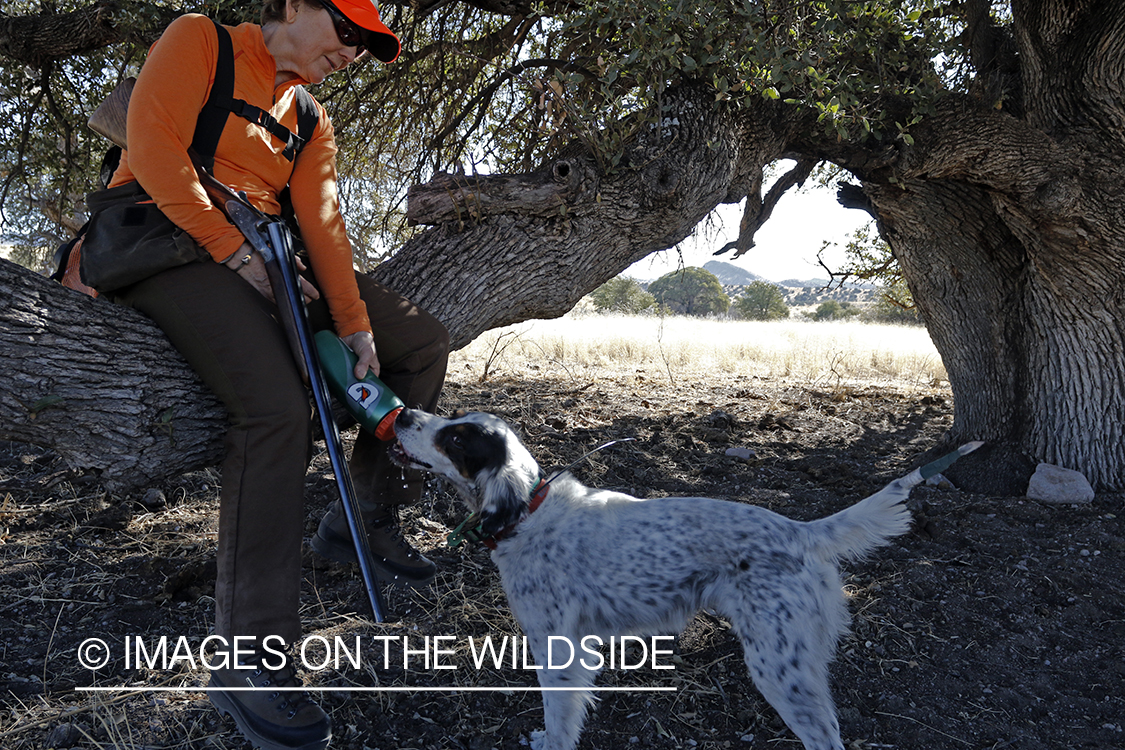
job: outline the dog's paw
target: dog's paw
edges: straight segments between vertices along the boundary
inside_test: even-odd
[[[550,750],[550,746],[547,735],[546,730],[539,730],[531,732],[530,750]]]

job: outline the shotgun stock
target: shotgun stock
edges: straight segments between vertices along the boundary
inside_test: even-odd
[[[127,149],[127,130],[126,126],[127,110],[136,78],[128,77],[120,83],[91,115],[88,121],[88,126],[93,130],[123,149]]]

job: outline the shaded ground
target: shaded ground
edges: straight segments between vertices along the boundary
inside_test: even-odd
[[[843,735],[848,747],[959,750],[966,748],[1125,748],[1125,542],[1121,495],[1104,495],[1088,506],[1054,506],[925,486],[912,495],[916,530],[845,573],[855,623],[832,669]],[[76,686],[201,685],[206,670],[127,667],[122,654],[126,637],[153,645],[161,635],[201,643],[212,619],[217,475],[199,471],[163,488],[168,503],[104,497],[95,487],[73,485],[59,460],[26,446],[0,446],[0,747],[243,748],[239,736],[199,693],[89,694]],[[588,383],[542,379],[450,382],[442,407],[491,410],[517,424],[545,468],[561,468],[610,438],[638,439],[594,455],[574,469],[589,484],[645,495],[704,495],[760,504],[795,518],[812,519],[839,510],[913,467],[913,459],[938,441],[952,418],[947,391],[873,387],[824,391],[766,381],[679,382],[638,373]],[[372,625],[356,570],[307,558],[303,617],[308,634],[364,638],[363,668],[311,671],[308,682],[319,686],[482,687],[535,685],[531,670],[472,666],[467,640],[517,635],[486,550],[453,551],[443,539],[464,514],[449,495],[434,483],[423,506],[406,513],[407,534],[442,567],[436,585],[423,591],[388,591],[394,624]],[[605,687],[676,687],[676,692],[603,692],[579,748],[798,748],[798,744],[750,683],[726,622],[703,613],[675,643],[674,670],[608,670],[598,682]],[[538,693],[410,692],[324,695],[336,729],[335,749],[521,748],[543,719]],[[426,669],[418,655],[404,672],[400,645],[391,646],[389,669],[371,635],[409,636],[411,648],[440,635],[452,670]],[[309,535],[334,491],[321,455],[309,482]],[[114,657],[96,674],[78,666],[77,646],[90,637],[104,638]],[[724,455],[729,446],[755,451],[747,460]]]

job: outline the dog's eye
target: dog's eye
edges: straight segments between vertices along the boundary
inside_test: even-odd
[[[458,434],[453,434],[450,438],[450,444],[454,447],[459,449],[464,447],[464,442],[462,436]]]

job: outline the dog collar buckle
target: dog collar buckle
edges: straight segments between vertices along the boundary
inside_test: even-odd
[[[480,543],[492,550],[496,549],[496,543],[508,535],[516,524],[504,529],[496,535],[489,535],[485,533],[482,527],[481,513],[477,512],[470,515],[447,536],[447,547],[456,548],[465,542],[474,543]],[[529,514],[535,512],[546,498],[550,483],[541,479],[533,491],[529,505]]]
[[[447,545],[451,548],[455,548],[466,542],[473,543],[484,542],[488,537],[484,534],[481,521],[481,515],[478,513],[473,513],[458,525],[451,533],[447,535]]]
[[[541,478],[539,482],[533,490],[529,505],[529,514],[535,512],[546,498],[549,488],[549,482]]]

